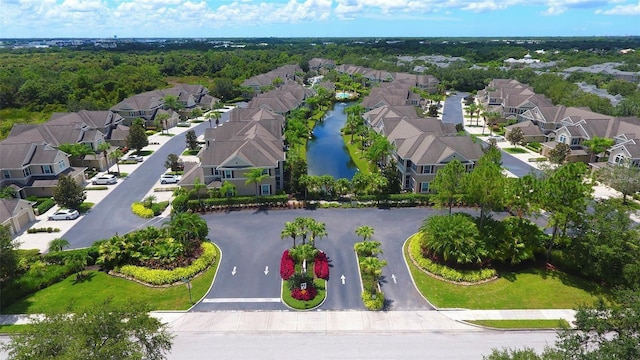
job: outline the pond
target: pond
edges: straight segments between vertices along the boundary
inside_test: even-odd
[[[357,169],[350,156],[341,136],[340,130],[346,123],[346,114],[343,112],[344,108],[353,104],[353,102],[340,102],[335,104],[333,109],[327,112],[323,121],[316,124],[313,133],[313,138],[308,142],[307,149],[308,174],[316,176],[326,175],[330,175],[336,179],[345,178],[351,180]]]

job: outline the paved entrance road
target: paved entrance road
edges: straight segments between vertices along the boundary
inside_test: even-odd
[[[130,207],[133,202],[141,200],[150,189],[157,185],[160,175],[165,172],[164,163],[169,153],[180,154],[184,151],[186,145],[184,132],[173,137],[164,145],[147,158],[136,170],[125,179],[123,184],[114,189],[105,199],[101,201],[73,227],[63,237],[70,242],[70,248],[81,248],[91,246],[95,241],[111,237],[116,233],[123,234],[138,228],[155,225],[160,221],[156,218],[149,220],[143,219],[133,214]],[[191,127],[199,137],[209,125],[206,121]],[[221,118],[223,122],[228,120],[229,114],[224,112]]]
[[[283,251],[293,245],[290,237],[281,241],[280,234],[285,222],[300,216],[308,216],[326,224],[328,237],[317,240],[316,246],[327,253],[330,261],[330,279],[327,286],[327,299],[320,309],[331,310],[362,309],[361,287],[353,245],[362,239],[355,236],[355,230],[358,226],[367,225],[374,227],[375,233],[372,239],[381,241],[384,253],[380,256],[390,263],[383,270],[382,289],[389,300],[389,310],[405,310],[432,309],[416,290],[412,282],[402,254],[402,245],[409,236],[416,232],[426,217],[441,212],[430,208],[409,208],[384,210],[373,208],[361,209],[342,209],[243,211],[212,214],[204,216],[210,227],[210,239],[221,247],[222,253],[221,263],[213,286],[206,299],[195,307],[193,311],[228,310],[283,310],[287,308],[276,300],[280,295],[279,263]],[[345,285],[341,280],[341,275],[345,275]]]

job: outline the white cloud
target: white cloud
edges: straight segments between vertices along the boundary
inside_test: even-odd
[[[640,15],[640,2],[636,3],[638,4],[618,5],[611,9],[607,10],[597,10],[595,14],[616,15]]]

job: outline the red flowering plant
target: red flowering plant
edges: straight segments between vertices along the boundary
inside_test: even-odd
[[[280,269],[280,274],[282,278],[282,279],[287,280],[295,273],[295,262],[293,258],[289,255],[289,251],[288,249],[283,252],[281,260]]]
[[[308,301],[313,299],[317,295],[317,291],[314,284],[313,279],[310,275],[297,273],[290,277],[288,281],[288,285],[291,292],[291,296],[295,299],[304,301]]]
[[[326,253],[319,251],[316,256],[314,262],[314,272],[316,277],[327,280],[329,279],[329,266],[327,257]]]

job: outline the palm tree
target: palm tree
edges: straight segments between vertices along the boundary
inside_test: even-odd
[[[595,136],[592,139],[584,141],[583,145],[589,148],[590,158],[590,162],[594,162],[596,156],[602,153],[609,148],[614,145],[615,141],[613,139]]]
[[[374,228],[368,225],[363,225],[358,227],[355,231],[356,235],[363,237],[363,242],[367,242],[367,240],[371,238],[374,233]]]
[[[209,231],[207,224],[200,216],[194,213],[182,212],[180,213],[175,213],[172,217],[170,221],[164,224],[168,229],[169,235],[180,242],[184,247],[187,252],[194,248],[199,242],[205,239]]]
[[[496,111],[491,111],[487,113],[487,120],[488,120],[487,124],[489,127],[490,131],[490,135],[492,135],[493,124],[494,125],[495,125],[497,121],[501,116],[500,112]]]
[[[142,200],[144,207],[151,209],[154,203],[157,199],[155,195],[150,195],[146,197]]]
[[[306,263],[312,260],[317,256],[318,250],[314,248],[311,244],[305,244],[289,250],[289,254],[295,259],[301,263],[304,270],[306,270]]]
[[[372,278],[372,286],[371,290],[376,292],[377,283],[379,279],[382,274],[382,268],[387,265],[387,261],[378,259],[377,257],[365,257],[360,263],[363,273],[370,275]]]
[[[121,149],[117,149],[110,153],[110,154],[116,164],[118,173],[118,177],[120,173],[119,165],[119,162],[120,160],[124,155]]]
[[[64,248],[70,247],[70,243],[65,239],[60,238],[56,238],[49,242],[48,247],[48,252],[51,253],[60,252],[64,250]]]
[[[299,234],[299,229],[297,225],[295,222],[287,221],[284,227],[281,232],[281,239],[284,239],[288,237],[291,237],[293,241],[293,245],[292,248],[296,248],[296,239]]]
[[[354,250],[357,252],[358,256],[364,256],[366,257],[375,256],[382,253],[382,249],[380,247],[381,243],[377,241],[367,241],[363,242],[359,242],[354,245]]]
[[[230,197],[235,195],[236,190],[236,186],[232,183],[228,181],[224,181],[219,190],[221,194],[227,198],[227,202],[229,203]]]
[[[83,272],[88,263],[89,255],[86,253],[81,251],[77,251],[68,256],[65,261],[65,265],[71,268],[76,274],[76,280],[80,280],[83,276]]]
[[[315,246],[315,240],[320,238],[325,237],[328,235],[326,228],[326,226],[324,222],[320,222],[313,220],[313,222],[309,222],[308,227],[310,234],[309,241],[312,246]]]
[[[203,184],[198,176],[194,179],[193,188],[195,192],[199,203],[201,202],[200,194],[200,190],[204,188],[206,188],[206,184]]]
[[[305,217],[297,217],[294,221],[294,222],[298,228],[299,232],[298,233],[302,238],[302,244],[304,245],[306,242],[307,237],[309,233],[310,229],[315,221],[313,218]]]
[[[261,168],[255,168],[245,172],[247,179],[244,184],[249,184],[254,183],[256,187],[256,196],[260,196],[259,188],[259,184],[265,179],[269,177],[268,173],[264,173],[264,170]]]
[[[486,108],[483,103],[477,103],[475,111],[477,113],[476,118],[477,118],[476,125],[477,126],[479,126],[479,118],[481,114],[485,112]],[[484,128],[484,125],[483,126]]]
[[[477,109],[477,105],[474,103],[470,104],[465,110],[470,116],[470,123],[472,123],[473,117]]]

